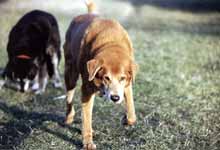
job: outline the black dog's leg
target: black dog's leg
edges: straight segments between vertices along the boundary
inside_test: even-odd
[[[25,91],[24,87],[25,83],[23,79],[20,79],[20,90],[21,92],[25,92]]]
[[[46,57],[47,57],[47,66],[48,74],[52,80],[53,84],[55,88],[62,88],[62,83],[61,81],[59,72],[58,67],[60,60],[61,56],[59,56],[58,52],[57,54],[54,47],[52,46],[50,46],[47,48],[48,54]]]
[[[20,79],[20,91],[23,92],[27,92],[29,90],[29,86],[30,82],[29,80]]]
[[[1,88],[5,85],[5,76],[4,71],[1,75],[1,76],[4,80],[0,80],[0,89],[3,89]]]

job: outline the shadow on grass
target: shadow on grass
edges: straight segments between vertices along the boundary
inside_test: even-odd
[[[158,7],[167,9],[176,10],[188,11],[196,13],[216,12],[220,12],[220,1],[218,0],[125,0],[130,2],[134,5],[138,7],[144,5],[149,5]]]
[[[0,149],[16,149],[16,147],[20,145],[24,140],[26,138],[30,135],[32,134],[34,129],[39,129],[50,134],[52,134],[76,146],[76,148],[80,148],[83,146],[82,145],[81,141],[75,140],[66,136],[64,133],[60,133],[60,132],[49,129],[42,124],[46,121],[58,122],[57,123],[61,126],[66,127],[74,132],[76,132],[80,134],[80,130],[79,129],[70,127],[63,124],[63,117],[59,116],[55,114],[48,113],[30,112],[23,110],[16,106],[9,106],[2,101],[0,99],[0,110],[1,110],[5,113],[13,118],[13,119],[8,122],[4,123],[0,123]]]

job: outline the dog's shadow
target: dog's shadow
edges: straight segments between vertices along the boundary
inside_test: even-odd
[[[64,117],[55,114],[49,113],[45,113],[30,111],[23,110],[20,108],[16,106],[10,106],[1,100],[0,101],[0,113],[3,112],[3,114],[7,114],[8,117],[13,119],[7,122],[4,122],[4,118],[0,120],[0,149],[16,149],[17,146],[21,145],[26,138],[32,134],[35,129],[39,129],[44,132],[55,135],[55,136],[64,140],[76,146],[77,149],[79,149],[83,146],[80,140],[76,140],[65,135],[65,133],[60,132],[55,129],[54,130],[47,127],[45,127],[44,122],[49,121],[56,122],[59,126],[67,128],[73,132],[76,132],[77,134],[81,134],[81,131],[77,128],[72,127],[64,125],[63,123]],[[6,121],[8,118],[5,118]]]

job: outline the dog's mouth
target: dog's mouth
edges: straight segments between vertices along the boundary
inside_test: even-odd
[[[106,93],[104,87],[100,87],[102,88],[99,88],[99,94],[98,92],[99,97],[106,97]]]

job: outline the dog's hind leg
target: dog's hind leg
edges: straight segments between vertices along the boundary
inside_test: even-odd
[[[53,84],[55,88],[61,88],[62,87],[62,83],[60,77],[58,68],[59,60],[59,59],[56,53],[54,54],[53,54],[52,58],[52,62],[54,70],[54,74],[52,80]]]
[[[74,107],[71,105],[73,105],[72,102],[75,91],[75,88],[72,89],[67,91],[66,100],[67,109],[66,113],[65,124],[71,124],[73,122],[75,113]]]
[[[61,56],[60,51],[55,51],[58,49],[53,46],[55,45],[50,44],[47,48],[46,50],[47,56],[46,55],[47,59],[47,68],[49,76],[52,78],[52,82],[55,88],[60,88],[62,87],[62,83],[60,77],[58,67]]]
[[[66,104],[67,108],[66,113],[65,124],[70,124],[72,123],[74,119],[75,111],[73,106],[73,102],[72,102],[75,90],[76,85],[79,75],[79,74],[73,66],[75,65],[70,65],[70,64],[65,66],[65,83],[67,92],[66,99]]]
[[[39,72],[39,77],[38,81],[39,85],[39,89],[35,91],[35,94],[40,94],[44,93],[48,82],[48,79],[47,68],[46,64],[44,64],[40,67]]]

